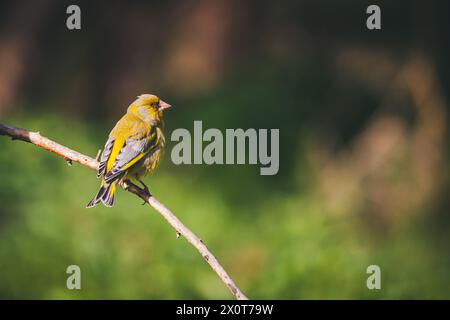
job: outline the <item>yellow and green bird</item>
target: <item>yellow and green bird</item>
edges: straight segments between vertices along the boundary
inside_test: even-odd
[[[98,178],[102,177],[101,187],[96,196],[88,203],[87,208],[93,207],[101,202],[107,207],[111,207],[114,203],[114,197],[117,183],[122,180],[134,178],[146,187],[141,178],[156,169],[162,158],[165,144],[163,115],[163,111],[171,107],[171,106],[154,95],[148,94],[142,94],[128,107],[127,112],[117,123],[110,133],[102,153],[97,174]]]

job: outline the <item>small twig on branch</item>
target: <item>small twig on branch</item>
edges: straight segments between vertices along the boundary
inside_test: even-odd
[[[237,300],[246,300],[247,298],[239,289],[214,256],[199,237],[198,237],[188,228],[166,207],[154,197],[145,192],[146,191],[127,180],[122,183],[122,187],[126,190],[138,196],[151,206],[175,229],[177,236],[182,236],[191,244],[195,247],[232,293]],[[20,140],[31,143],[54,153],[64,158],[68,164],[72,164],[72,162],[76,162],[91,169],[97,170],[99,164],[97,160],[61,145],[43,136],[38,132],[32,132],[22,129],[0,124],[0,135],[5,135],[10,137],[14,140]]]

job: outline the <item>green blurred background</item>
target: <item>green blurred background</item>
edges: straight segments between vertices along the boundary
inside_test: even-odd
[[[156,93],[175,107],[166,113],[166,136],[179,127],[193,129],[193,120],[203,120],[203,128],[280,128],[280,170],[276,176],[259,176],[259,165],[172,165],[169,153],[174,144],[169,141],[166,159],[156,174],[146,180],[154,194],[206,243],[238,285],[251,299],[450,298],[449,134],[448,98],[450,91],[450,26],[448,1],[377,1],[382,13],[382,31],[369,31],[365,26],[369,1],[160,1],[5,1],[0,1],[0,122],[37,131],[80,152],[95,156],[113,125],[138,93]],[[34,146],[0,137],[0,298],[91,299],[211,299],[232,297],[194,248],[183,239],[177,239],[174,231],[152,208],[141,206],[141,201],[120,189],[114,208],[84,209],[100,184],[92,170],[76,165],[69,167],[63,160]],[[67,5],[79,4],[82,14],[82,30],[66,30]],[[66,289],[66,267],[75,263],[81,267],[81,290]],[[382,290],[368,290],[366,268],[373,264],[381,266]]]

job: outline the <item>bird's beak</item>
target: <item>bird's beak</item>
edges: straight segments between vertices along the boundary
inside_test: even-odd
[[[171,105],[161,100],[160,99],[159,105],[159,107],[160,105],[159,110],[163,110],[171,108]]]

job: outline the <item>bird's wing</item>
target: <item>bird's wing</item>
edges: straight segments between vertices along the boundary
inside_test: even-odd
[[[114,137],[110,136],[105,144],[100,160],[100,162],[99,167],[97,172],[97,176],[99,179],[104,172],[105,174],[106,164],[111,153],[112,148],[115,140]]]
[[[124,140],[125,139],[116,139],[106,167],[106,173],[104,178],[105,182],[109,182],[119,176],[144,157],[156,149],[158,142],[156,127],[152,126],[150,130],[146,130],[133,135]]]

